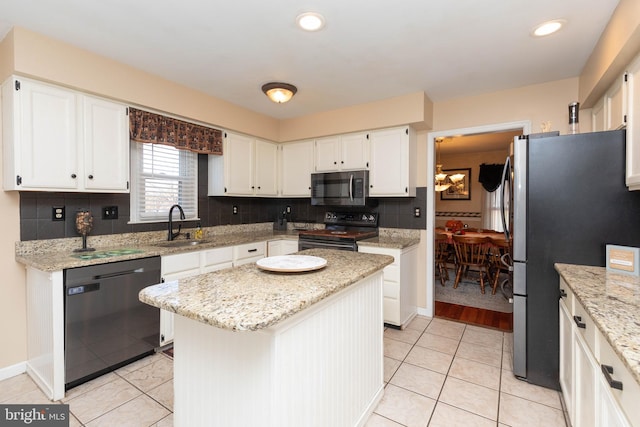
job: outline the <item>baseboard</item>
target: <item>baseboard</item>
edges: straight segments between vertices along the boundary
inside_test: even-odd
[[[21,362],[17,364],[5,367],[0,369],[0,381],[11,378],[26,372],[26,366],[27,366],[26,362]]]

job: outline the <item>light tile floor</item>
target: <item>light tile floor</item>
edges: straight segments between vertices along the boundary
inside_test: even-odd
[[[559,393],[515,379],[511,371],[511,334],[441,319],[434,319],[418,316],[404,331],[388,328],[384,332],[385,394],[365,427],[393,427],[518,426],[565,426]],[[72,416],[70,426],[146,426],[168,427],[173,425],[173,380],[172,359],[160,353],[141,360],[70,390],[62,403],[69,403]],[[0,403],[48,403],[47,399],[26,373],[0,382]]]

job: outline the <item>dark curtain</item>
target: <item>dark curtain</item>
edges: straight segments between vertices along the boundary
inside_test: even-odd
[[[481,164],[480,168],[478,181],[482,184],[483,188],[489,192],[493,192],[498,189],[501,184],[502,175],[504,164]]]
[[[145,143],[155,143],[173,146],[178,149],[182,149],[205,154],[223,155],[223,131],[140,110],[129,108],[130,124],[130,137],[133,141]]]

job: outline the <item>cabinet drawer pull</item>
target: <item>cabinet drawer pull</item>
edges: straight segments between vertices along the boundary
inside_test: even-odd
[[[613,375],[613,367],[608,365],[601,364],[601,368],[602,372],[604,375],[606,380],[610,387],[619,390],[623,390],[623,383],[620,381],[614,380],[611,376],[612,373]]]
[[[566,298],[567,296],[566,291],[564,289],[560,289],[560,298]]]
[[[77,176],[74,172],[72,175],[71,173],[71,178],[74,179],[76,179]]]
[[[88,175],[88,177],[91,181],[94,177],[93,175]]]
[[[253,252],[257,252],[257,249],[249,249],[248,252],[251,253]]]
[[[586,329],[586,325],[582,320],[581,316],[573,316],[574,322],[576,323],[577,327],[582,329]]]

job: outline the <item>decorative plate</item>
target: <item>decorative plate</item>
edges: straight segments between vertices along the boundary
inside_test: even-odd
[[[281,256],[273,256],[260,259],[256,263],[258,268],[269,271],[280,272],[303,272],[321,269],[327,265],[327,260],[321,257],[302,255],[283,255]]]

